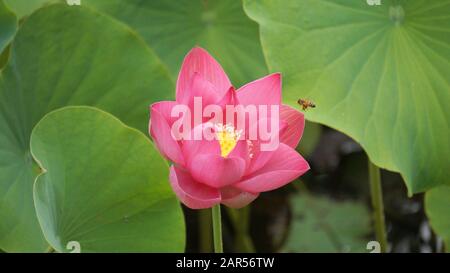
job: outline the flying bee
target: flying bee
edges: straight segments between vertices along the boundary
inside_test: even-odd
[[[297,102],[302,108],[303,111],[305,111],[309,108],[315,108],[316,106],[311,100],[305,99],[299,99]]]

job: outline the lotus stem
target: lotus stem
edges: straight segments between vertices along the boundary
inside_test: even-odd
[[[380,245],[380,249],[383,254],[387,251],[387,239],[385,227],[385,221],[383,199],[381,181],[380,173],[380,169],[369,160],[368,161],[369,176],[371,192],[371,197],[373,210],[376,238]]]
[[[214,245],[214,249],[215,253],[223,253],[222,231],[221,216],[221,211],[220,204],[213,206],[212,208],[212,215],[213,229]]]

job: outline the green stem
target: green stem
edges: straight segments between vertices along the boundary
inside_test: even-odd
[[[215,253],[223,253],[222,232],[221,215],[221,211],[220,204],[216,205],[217,206],[212,207],[212,215],[213,229],[214,245],[214,249]]]
[[[385,226],[385,222],[383,200],[381,182],[380,173],[380,169],[372,163],[369,158],[368,162],[369,176],[371,191],[371,195],[373,211],[375,227],[376,237],[377,240],[380,244],[381,252],[384,253],[387,251],[387,242]]]

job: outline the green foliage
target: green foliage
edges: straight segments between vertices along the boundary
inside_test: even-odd
[[[403,0],[395,1],[384,0],[380,6],[369,6],[365,1],[321,0],[287,1],[257,0],[244,0],[245,10],[250,17],[259,23],[263,49],[270,71],[281,71],[284,76],[284,101],[293,106],[298,98],[305,97],[312,99],[318,107],[305,115],[310,120],[325,124],[348,134],[362,145],[373,162],[382,168],[401,172],[411,193],[420,192],[441,184],[449,184],[448,152],[450,148],[450,112],[446,103],[450,101],[450,46],[449,28],[450,0],[437,1]]]
[[[450,186],[442,186],[433,189],[426,193],[425,204],[426,213],[430,221],[430,223],[435,232],[441,237],[442,237],[446,245],[446,251],[450,253],[450,193]]]
[[[366,207],[362,204],[354,202],[339,202],[323,197],[319,197],[307,194],[293,197],[291,201],[293,208],[293,215],[289,235],[284,250],[290,252],[367,252],[366,247],[371,229],[370,228],[370,216]]]
[[[4,0],[4,1],[14,12],[20,18],[24,17],[31,14],[32,12],[46,4],[59,1],[64,1],[62,0]]]
[[[0,55],[7,45],[11,40],[15,33],[17,29],[17,20],[14,14],[8,8],[3,2],[3,0],[0,0]]]
[[[211,52],[221,63],[233,82],[237,87],[267,74],[267,70],[260,43],[257,24],[249,19],[244,13],[241,1],[219,0],[210,1],[206,0],[179,0],[175,1],[155,0],[150,1],[128,0],[81,0],[81,6],[88,6],[100,12],[107,14],[128,25],[139,33],[170,69],[173,78],[177,77],[178,71],[184,56],[193,46],[201,46]],[[5,0],[20,18],[43,6],[59,2],[67,2],[64,0]]]
[[[43,251],[47,246],[39,228],[32,200],[32,187],[36,172],[29,150],[29,138],[34,125],[48,112],[67,105],[91,105],[110,112],[129,125],[146,133],[148,124],[148,107],[152,102],[167,99],[173,96],[174,85],[166,69],[148,47],[127,27],[108,17],[82,7],[71,7],[64,4],[46,7],[29,16],[21,27],[12,45],[10,59],[0,78],[0,237],[0,247],[8,252],[25,251]]]
[[[206,48],[221,63],[235,85],[239,86],[265,75],[267,71],[259,40],[257,24],[251,21],[244,13],[241,1],[219,0],[210,1],[200,0],[179,0],[175,1],[157,0],[148,1],[126,0],[88,0],[83,5],[93,6],[100,11],[111,15],[135,29],[148,43],[168,66],[174,77],[176,77],[184,56],[191,48],[197,45]]]
[[[314,150],[316,146],[320,139],[320,136],[322,132],[322,126],[319,124],[307,121],[306,121],[305,125],[305,129],[302,137],[298,147],[297,148],[300,153],[305,156],[309,156]]]
[[[80,243],[82,252],[184,252],[185,233],[182,211],[167,181],[168,173],[168,166],[146,136],[136,130],[126,126],[113,116],[97,109],[88,107],[66,107],[48,114],[36,125],[31,138],[31,153],[44,172],[37,177],[34,188],[34,200],[39,221],[45,236],[53,248],[60,252],[66,251],[66,244],[72,240]]]

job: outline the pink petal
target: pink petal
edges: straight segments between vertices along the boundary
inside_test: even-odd
[[[274,152],[272,151],[261,151],[260,146],[260,142],[258,141],[252,141],[251,151],[252,155],[252,158],[250,162],[249,167],[246,172],[246,175],[254,172],[258,170],[264,166],[271,158],[274,154]]]
[[[184,140],[182,147],[182,152],[186,160],[186,161],[190,161],[194,156],[201,154],[211,154],[221,156],[221,150],[219,142],[215,137],[215,127],[213,123],[206,122],[195,127],[191,132],[190,139]],[[246,163],[250,160],[249,156],[249,152],[248,148],[247,141],[243,140],[239,140],[234,148],[228,156],[228,158],[237,157],[242,158]],[[207,139],[205,134],[205,132],[209,130],[214,138],[210,139]]]
[[[194,109],[194,98],[202,98],[202,105],[203,109],[206,105],[217,103],[224,95],[219,94],[216,90],[214,85],[198,73],[196,71],[191,78],[191,83],[189,87],[186,92],[186,94],[182,101],[178,102],[189,105],[190,109]]]
[[[213,124],[208,123],[204,123],[195,127],[191,132],[190,139],[184,140],[182,147],[182,152],[186,161],[190,161],[194,156],[201,154],[210,154],[219,155],[221,154],[221,150],[219,142],[215,139],[206,139],[206,135],[203,135],[204,131],[208,130]]]
[[[168,111],[170,117],[170,111],[168,110],[172,104],[171,102],[159,102],[161,103],[156,103],[151,106],[151,115],[149,127],[149,132],[153,139],[157,147],[161,154],[173,162],[183,165],[185,163],[181,149],[179,144],[171,134],[171,128],[169,124],[170,122],[167,118]]]
[[[246,177],[242,182],[232,185],[241,190],[248,192],[263,192],[273,190],[283,186],[305,173],[309,168],[308,163],[292,148],[285,144],[281,143],[279,147],[267,163],[262,168]]]
[[[224,124],[224,123],[228,123],[226,119],[227,118],[225,109],[229,106],[235,106],[237,102],[235,89],[231,86],[227,92],[226,92],[224,96],[214,103],[213,105],[217,107],[215,110],[210,109],[210,113],[209,111],[208,113],[207,106],[203,107],[205,116],[202,120],[204,123],[208,122]],[[220,111],[222,113],[217,113],[216,111]]]
[[[303,113],[300,112],[286,105],[281,105],[280,110],[280,119],[287,123],[287,127],[281,132],[280,137],[280,142],[284,143],[293,148],[296,148],[302,136],[304,129],[305,121]]]
[[[230,87],[229,89],[221,99],[222,100],[219,100],[217,104],[223,108],[227,107],[225,106],[228,105],[233,105],[233,106],[238,104],[237,99],[236,90],[233,88],[235,87]]]
[[[176,94],[177,102],[186,101],[185,97],[190,95],[187,92],[191,82],[191,79],[195,73],[199,73],[202,77],[208,81],[214,86],[220,97],[224,95],[232,85],[230,81],[220,65],[207,51],[199,47],[195,47],[187,54],[183,62],[177,82]]]
[[[215,139],[207,140],[204,135],[202,139],[200,134],[209,128],[215,128],[213,124],[207,123],[195,127],[192,132],[191,139],[183,141],[182,152],[187,163],[186,165],[194,179],[199,182],[203,183],[212,187],[219,188],[237,182],[242,178],[249,160],[247,142],[243,140],[239,141],[231,152],[226,158],[222,157],[219,141]]]
[[[173,124],[173,122],[179,117],[172,117],[171,114],[172,108],[179,104],[175,101],[161,101],[159,102],[153,103],[150,108],[150,110],[153,110],[159,112],[167,122],[169,125],[169,126]]]
[[[259,195],[258,193],[251,193],[242,191],[230,186],[231,187],[226,187],[222,189],[221,190],[222,199],[221,203],[229,207],[238,209],[246,206],[255,200]]]
[[[244,105],[280,105],[281,101],[281,74],[275,73],[262,78],[249,83],[245,85],[237,90],[237,96],[240,103]]]
[[[250,153],[247,140],[238,140],[235,147],[233,149],[229,154],[227,157],[229,158],[238,157],[242,159],[243,159],[246,164],[246,167],[250,162]]]
[[[246,172],[246,174],[252,173],[258,170],[264,166],[270,159],[274,155],[274,151],[265,151],[261,149],[261,146],[264,142],[259,138],[255,140],[251,140],[250,152],[252,155],[252,159],[249,167]],[[273,119],[262,118],[258,120],[258,123],[251,126],[249,130],[258,130],[262,126],[266,126],[265,124],[270,123],[268,124],[272,124],[277,121]],[[287,123],[282,121],[279,125],[279,132],[272,132],[279,134],[279,141],[281,141],[281,132],[286,130],[287,126]]]
[[[193,178],[202,183],[211,187],[218,188],[233,184],[240,180],[244,173],[246,165],[245,160],[239,157],[229,157],[225,158],[219,155],[211,154],[200,154],[193,157],[188,163],[189,170]]]
[[[190,176],[188,172],[180,168],[171,165],[169,180],[170,178],[170,183],[175,193],[182,203],[188,207],[192,209],[200,209],[209,208],[221,202],[221,196],[219,190],[212,188],[197,182]]]

